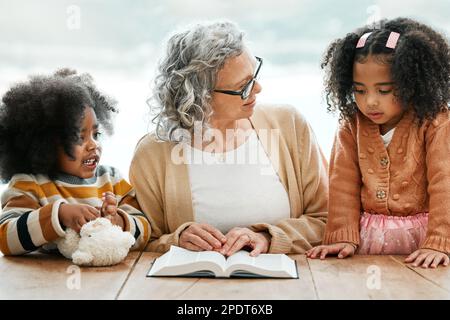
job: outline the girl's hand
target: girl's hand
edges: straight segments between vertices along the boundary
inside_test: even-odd
[[[327,245],[323,245],[317,246],[309,250],[305,253],[308,258],[316,259],[319,254],[321,259],[325,259],[328,254],[337,254],[340,259],[354,255],[356,248],[356,246],[350,243],[346,243],[342,242],[343,243],[338,243]]]
[[[268,252],[270,245],[271,239],[269,234],[265,232],[254,232],[247,228],[241,228],[237,227],[232,229],[228,232],[226,236],[227,240],[225,244],[220,252],[226,256],[231,256],[231,255],[245,247],[251,248],[250,256],[255,257],[262,253]]]
[[[102,198],[103,203],[100,212],[101,210],[101,216],[106,218],[110,220],[112,224],[120,226],[123,230],[124,224],[124,223],[123,219],[121,215],[117,213],[117,204],[118,206],[117,200],[115,194],[109,191],[103,193]]]
[[[79,233],[82,226],[88,222],[97,218],[101,216],[99,210],[89,205],[83,204],[72,204],[62,203],[59,208],[58,216],[61,224],[66,227],[70,228]]]
[[[217,251],[221,249],[223,244],[226,240],[226,237],[217,229],[207,224],[193,223],[187,228],[181,232],[179,239],[179,246],[186,249],[194,251],[209,251],[213,250]]]
[[[448,255],[442,252],[430,249],[418,249],[407,257],[405,260],[406,263],[412,263],[412,267],[418,267],[421,263],[423,268],[429,268],[427,267],[436,268],[439,264],[443,264],[443,266],[449,266],[450,259]]]

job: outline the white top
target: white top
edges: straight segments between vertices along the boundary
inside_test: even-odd
[[[392,139],[394,134],[395,128],[393,128],[385,134],[380,136],[382,139],[385,147],[388,147]]]
[[[234,150],[216,155],[214,153],[201,151],[186,144],[185,151],[191,161],[188,161],[189,175],[190,180],[195,221],[201,223],[207,223],[219,229],[222,233],[226,233],[234,227],[247,227],[253,224],[262,222],[271,224],[275,224],[281,220],[290,217],[290,206],[287,193],[265,152],[255,132],[253,130],[246,142]]]

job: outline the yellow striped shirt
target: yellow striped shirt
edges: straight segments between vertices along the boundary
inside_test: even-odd
[[[102,193],[109,191],[115,193],[118,203],[118,213],[124,218],[124,231],[128,231],[135,237],[136,242],[132,249],[143,249],[150,238],[150,225],[146,217],[141,211],[135,197],[135,192],[130,184],[122,178],[119,172],[114,167],[99,166],[96,171],[96,175],[88,180],[65,174],[59,174],[53,181],[46,175],[17,174],[13,176],[1,198],[2,212],[0,216],[0,249],[4,255],[18,255],[33,251],[43,246],[51,244],[57,239],[64,236],[65,232],[59,220],[58,211],[61,203],[86,204],[95,207],[102,207]]]

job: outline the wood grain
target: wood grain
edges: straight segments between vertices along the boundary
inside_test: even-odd
[[[411,270],[407,266],[390,256],[357,256],[345,259],[329,258],[325,260],[309,259],[308,260],[319,299],[450,299],[450,293],[445,290]]]
[[[444,289],[450,292],[450,267],[445,267],[441,265],[435,269],[429,268],[425,269],[420,267],[412,267],[411,264],[407,264],[406,266],[413,271],[417,273],[424,278]],[[399,263],[403,263],[405,257],[397,256],[392,257],[397,260]]]
[[[55,254],[45,254],[36,252],[25,255],[11,257],[0,256],[0,299],[114,299],[125,281],[139,255],[139,252],[131,252],[122,263],[112,267],[83,267],[79,268],[63,257]]]

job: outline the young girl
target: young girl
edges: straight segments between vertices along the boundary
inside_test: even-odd
[[[321,66],[327,68],[326,94],[329,111],[339,110],[341,119],[330,162],[330,172],[329,217],[322,245],[307,251],[307,257],[324,259],[329,254],[338,254],[339,259],[352,255],[356,251],[360,254],[404,254],[409,255],[404,262],[412,262],[414,266],[433,267],[449,264],[450,238],[450,116],[449,108],[450,92],[450,51],[446,40],[438,33],[429,27],[410,19],[400,18],[390,21],[382,21],[380,27],[375,29],[362,28],[332,43]]]
[[[85,223],[100,216],[106,216],[115,224],[134,235],[137,241],[132,249],[143,248],[149,239],[150,233],[149,223],[136,202],[134,190],[120,175],[115,168],[99,165],[101,150],[99,140],[102,128],[111,134],[112,130],[111,115],[116,112],[115,103],[99,92],[93,84],[90,76],[86,74],[78,75],[73,71],[65,69],[57,72],[52,76],[33,76],[29,81],[15,85],[4,95],[0,107],[0,178],[5,181],[10,181],[7,190],[2,194],[1,202],[3,211],[0,217],[0,248],[4,255],[19,255],[41,248],[50,249],[53,241],[65,235],[65,228],[71,228],[78,232]]]

